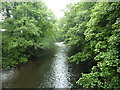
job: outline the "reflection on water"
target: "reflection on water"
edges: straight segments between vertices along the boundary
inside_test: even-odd
[[[88,63],[84,63],[77,65],[73,63],[72,64],[67,61],[67,57],[68,57],[67,53],[68,51],[66,45],[61,42],[57,42],[59,43],[55,43],[56,47],[54,52],[51,53],[42,57],[36,58],[33,59],[35,60],[30,60],[27,64],[23,65],[20,67],[14,70],[8,71],[3,72],[3,76],[2,74],[3,80],[3,87],[7,88],[74,88],[79,87],[81,86],[77,86],[75,82],[78,80],[81,74],[79,73],[83,72],[87,72],[88,71],[87,64]]]
[[[55,53],[54,62],[52,64],[53,70],[54,74],[53,72],[54,75],[53,75],[55,79],[54,84],[55,88],[65,88],[69,86],[70,89],[72,85],[69,81],[70,77],[68,70],[68,61],[66,60],[67,58],[66,48],[64,44],[62,42],[60,43],[56,43],[54,44],[58,45],[59,48],[58,49],[56,55]]]

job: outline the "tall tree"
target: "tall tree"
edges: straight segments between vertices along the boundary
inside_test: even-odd
[[[94,65],[90,74],[83,74],[79,81],[77,83],[84,86],[85,87],[89,87],[89,86],[93,87],[98,86],[96,87],[109,88],[119,88],[120,82],[119,83],[120,79],[119,75],[120,73],[120,66],[119,68],[120,62],[120,46],[119,48],[120,42],[120,34],[119,30],[120,26],[119,27],[120,21],[120,13],[118,12],[120,9],[119,4],[120,6],[120,3],[116,3],[109,2],[105,3],[99,3],[95,5],[92,11],[91,19],[90,20],[87,24],[88,27],[85,33],[86,39],[89,43],[92,48],[92,53],[93,51],[94,56],[93,60],[97,61],[97,65],[95,67]]]
[[[3,44],[2,42],[3,48],[3,68],[7,68],[8,69],[12,67],[14,67],[18,64],[25,63],[31,55],[35,55],[34,54],[32,51],[32,50],[37,49],[45,49],[49,48],[54,41],[55,19],[53,13],[47,8],[43,2],[35,3],[37,2],[31,3],[33,2],[5,2],[3,3],[2,4],[2,12],[5,18],[3,22],[2,23],[2,28],[5,29],[6,29],[3,33]],[[10,11],[5,11],[8,10]],[[9,6],[9,10],[8,8]]]
[[[77,53],[69,58],[72,62],[76,62],[78,63],[82,61],[91,60],[96,62],[96,65],[92,67],[91,72],[88,74],[82,74],[82,76],[77,82],[77,84],[82,85],[82,86],[87,88],[90,87],[109,88],[119,88],[120,84],[120,76],[119,78],[120,70],[120,45],[120,30],[119,32],[120,24],[119,26],[120,22],[120,4],[119,2],[93,3],[85,2],[81,2],[74,5],[69,12],[66,13],[66,20],[67,18],[66,24],[63,28],[64,31],[65,41],[69,46],[77,46],[78,51],[77,52]]]

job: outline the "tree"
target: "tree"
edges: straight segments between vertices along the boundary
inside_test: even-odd
[[[94,55],[94,60],[98,61],[97,62],[97,64],[95,67],[94,65],[90,74],[84,74],[83,73],[82,78],[79,79],[77,83],[82,85],[85,87],[89,87],[89,86],[93,87],[98,86],[96,87],[109,88],[119,88],[120,83],[119,72],[120,57],[119,53],[120,47],[119,48],[120,42],[120,34],[119,30],[120,16],[119,18],[120,13],[118,12],[120,9],[119,4],[120,6],[120,3],[113,3],[110,2],[106,3],[99,3],[95,5],[93,10],[92,11],[91,19],[90,20],[87,24],[88,27],[85,33],[86,39],[89,42],[93,49],[92,50],[95,56]]]
[[[92,6],[96,3],[91,2],[89,3],[85,2],[82,2],[78,3],[74,5],[73,6],[67,13],[66,11],[66,23],[63,28],[65,36],[65,43],[69,44],[67,45],[71,47],[75,46],[76,47],[77,45],[77,53],[69,58],[72,61],[70,62],[75,62],[79,63],[81,59],[83,61],[84,61],[88,59],[90,59],[89,55],[90,57],[89,53],[87,54],[83,54],[87,52],[87,50],[90,50],[88,49],[90,48],[86,47],[87,43],[87,40],[86,42],[84,32],[86,31],[87,27],[86,25],[90,18],[91,10]],[[85,50],[86,49],[86,52]]]
[[[120,25],[120,13],[118,12],[120,9],[120,4],[119,2],[93,3],[83,2],[82,4],[81,2],[76,4],[75,4],[67,14],[66,16],[67,20],[65,27],[64,26],[65,42],[70,46],[78,46],[78,52],[74,55],[69,58],[72,62],[76,62],[78,63],[82,61],[91,60],[97,63],[93,66],[90,73],[86,74],[84,73],[77,82],[77,84],[82,85],[82,86],[87,88],[91,87],[108,88],[119,88],[120,84],[120,76],[119,78],[120,70],[120,46],[120,29],[119,31]]]
[[[2,45],[3,45],[2,51],[3,55],[3,68],[9,69],[12,67],[16,67],[16,65],[27,62],[29,57],[32,55],[34,55],[33,50],[40,49],[46,49],[50,48],[50,46],[54,41],[55,37],[54,39],[55,21],[55,19],[53,13],[47,8],[43,2],[35,3],[37,2],[31,3],[33,2],[3,2],[2,5],[2,12],[5,18],[3,22],[2,23],[2,28],[5,29],[6,29],[3,33],[3,41]],[[9,10],[8,8],[9,6]]]

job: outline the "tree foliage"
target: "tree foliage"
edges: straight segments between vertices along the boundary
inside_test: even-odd
[[[47,8],[43,2],[33,2],[35,3],[29,2],[3,2],[2,5],[2,9],[1,13],[3,13],[4,20],[2,23],[2,28],[6,30],[3,32],[2,43],[3,49],[2,47],[3,59],[3,68],[4,68],[8,69],[12,67],[16,67],[16,65],[23,63],[25,63],[31,55],[35,55],[34,54],[32,51],[32,50],[41,49],[48,49],[54,41],[55,37],[54,36],[54,30],[56,29],[55,25],[55,21],[54,14]]]
[[[77,84],[82,85],[82,86],[87,88],[90,87],[109,88],[120,88],[120,76],[119,78],[120,72],[120,11],[120,3],[118,2],[109,2],[103,3],[101,2],[97,3],[79,2],[73,6],[69,12],[67,12],[65,17],[67,20],[63,28],[64,30],[65,42],[70,46],[78,46],[78,50],[80,50],[74,55],[69,58],[72,62],[76,62],[78,63],[82,61],[91,60],[95,61],[97,63],[96,65],[92,67],[91,72],[88,74],[82,74],[82,76],[77,82]]]

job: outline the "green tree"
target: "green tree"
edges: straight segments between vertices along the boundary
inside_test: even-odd
[[[85,39],[85,37],[84,33],[87,28],[87,26],[86,25],[90,18],[91,10],[92,6],[96,3],[91,2],[87,3],[89,2],[81,2],[79,3],[78,3],[72,6],[71,9],[72,10],[69,10],[65,13],[66,17],[66,22],[63,28],[65,35],[64,34],[65,38],[65,43],[69,44],[68,45],[68,46],[73,47],[75,46],[76,48],[76,45],[78,50],[76,51],[79,52],[69,58],[72,61],[70,62],[75,62],[79,63],[82,59],[82,61],[88,60],[86,59],[90,59],[89,55],[90,57],[89,53],[87,54],[83,54],[88,52],[83,50],[86,50],[84,49],[89,50],[89,49],[87,46],[86,48],[87,42]],[[81,60],[80,59],[81,57]]]
[[[70,47],[75,46],[77,46],[78,52],[74,55],[69,58],[72,62],[76,62],[78,63],[82,61],[91,60],[97,63],[96,64],[96,65],[92,67],[91,72],[87,74],[82,74],[82,76],[77,82],[77,84],[81,85],[86,88],[92,87],[107,88],[120,88],[120,76],[119,78],[120,70],[120,29],[120,12],[119,14],[120,6],[119,8],[120,4],[119,2],[93,3],[85,2],[81,2],[72,6],[70,11],[66,13],[66,24],[63,28],[64,31],[65,41]]]
[[[79,79],[77,83],[84,86],[85,87],[96,87],[94,86],[105,88],[119,88],[120,84],[120,79],[119,75],[120,73],[119,69],[120,61],[120,46],[119,48],[120,42],[120,30],[119,32],[120,25],[119,27],[120,21],[120,13],[118,12],[120,9],[119,4],[120,6],[120,3],[113,3],[110,2],[106,3],[99,3],[95,5],[92,11],[91,19],[90,20],[87,24],[88,27],[85,33],[86,39],[90,44],[91,47],[92,45],[92,51],[94,55],[94,56],[93,60],[97,61],[97,66],[93,66],[92,70],[90,74],[84,74],[83,73],[82,78]]]
[[[25,63],[31,55],[33,55],[35,54],[31,51],[38,49],[48,49],[54,41],[55,37],[54,36],[55,24],[55,19],[53,13],[47,8],[43,2],[33,2],[35,3],[29,2],[3,2],[2,5],[2,9],[1,13],[3,13],[5,19],[4,20],[2,23],[2,28],[5,29],[6,29],[3,33],[3,40],[2,44],[3,46],[2,50],[3,56],[3,68],[10,69],[8,68],[15,67],[19,64]]]

